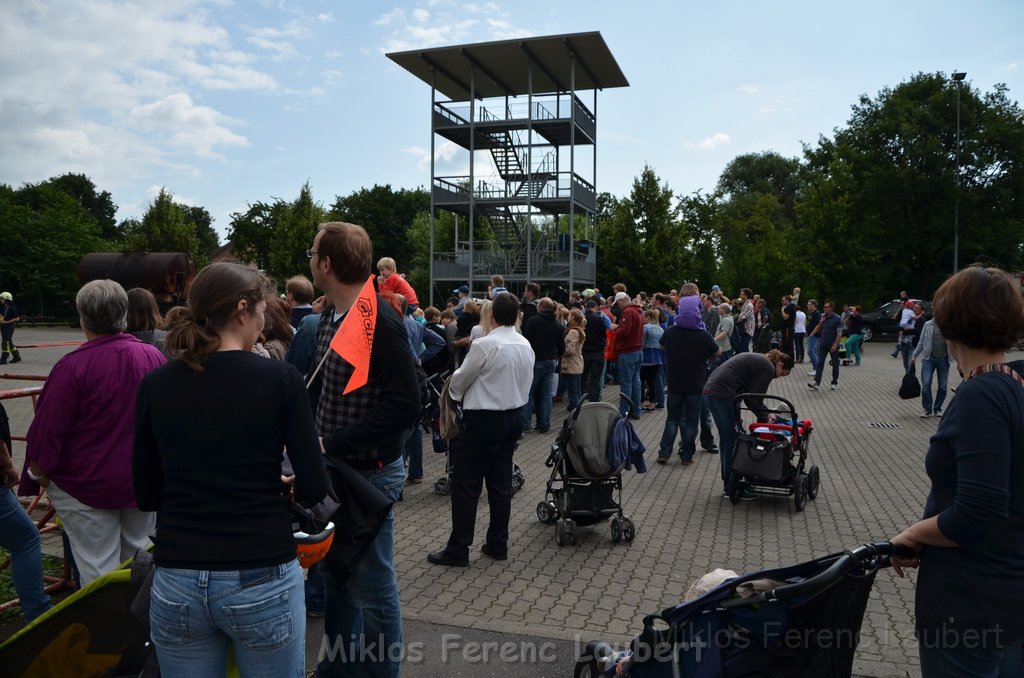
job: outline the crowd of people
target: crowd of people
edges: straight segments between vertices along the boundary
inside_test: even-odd
[[[435,566],[469,566],[479,499],[486,485],[490,520],[480,552],[497,561],[509,559],[513,450],[526,431],[550,432],[554,406],[603,400],[606,384],[619,385],[619,414],[634,421],[653,411],[666,411],[656,462],[692,465],[698,447],[719,457],[725,497],[737,427],[734,400],[742,394],[766,393],[771,383],[808,361],[813,391],[820,388],[829,359],[831,390],[838,388],[841,352],[852,365],[861,364],[862,309],[801,299],[800,287],[781,297],[776,312],[748,287],[731,300],[717,284],[704,293],[693,283],[653,296],[617,284],[607,296],[592,288],[553,298],[529,282],[520,301],[496,274],[479,300],[466,285],[455,288],[443,309],[423,305],[393,259],[382,257],[370,277],[373,248],[365,229],[345,222],[322,223],[309,250],[310,274],[286,280],[282,298],[265,275],[239,264],[211,264],[197,275],[186,305],[161,316],[152,294],[107,280],[88,282],[75,298],[86,342],[55,364],[37,406],[21,474],[9,461],[9,431],[0,454],[5,477],[24,497],[45,488],[61,517],[82,586],[111,570],[153,541],[155,566],[150,611],[152,638],[163,676],[223,675],[231,651],[243,675],[302,675],[306,615],[325,616],[326,635],[357,644],[354,654],[321,660],[314,673],[324,676],[397,676],[403,631],[394,561],[394,512],[390,513],[352,571],[343,577],[321,563],[304,576],[296,562],[287,501],[313,507],[330,493],[325,459],[344,464],[393,502],[423,478],[422,393],[426,378],[450,374],[444,396],[461,405],[462,417],[452,444],[451,532],[444,546],[426,557]],[[1006,594],[1024,603],[1019,578],[1024,519],[1024,415],[1024,364],[1007,364],[1003,352],[1024,329],[1024,308],[1017,313],[997,271],[973,268],[956,275],[937,292],[935,318],[926,319],[920,303],[901,309],[898,349],[908,370],[920,359],[926,388],[923,417],[943,414],[950,357],[970,370],[927,455],[933,487],[923,520],[894,538],[919,554],[896,564],[922,567],[918,625],[930,626],[938,617],[920,599],[958,580],[966,588],[999,580],[992,606]],[[3,537],[13,544],[14,578],[28,619],[46,612],[38,549],[4,493]],[[335,343],[349,315],[368,331],[366,365],[342,356]],[[1002,662],[1024,631],[1013,615],[963,613],[972,628],[996,618],[1012,635],[988,657]],[[1000,330],[970,298],[1012,309],[1008,329]],[[982,448],[969,428],[982,417],[987,423]],[[770,417],[759,398],[746,402],[761,422]],[[927,661],[937,667],[949,658],[940,648]],[[4,359],[19,355],[5,332]],[[929,387],[937,372],[939,388],[933,399]],[[4,292],[5,318],[13,300]],[[756,497],[741,487],[740,499]]]

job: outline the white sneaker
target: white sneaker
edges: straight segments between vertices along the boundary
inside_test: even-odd
[[[831,384],[830,389],[830,390],[835,391],[838,389],[838,384]]]
[[[809,371],[808,371],[807,375],[812,377],[816,376],[816,374],[815,370],[811,370]]]
[[[920,415],[920,418],[930,418],[935,415],[929,412],[925,412]]]

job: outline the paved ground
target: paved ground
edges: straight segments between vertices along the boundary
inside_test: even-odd
[[[558,548],[554,542],[554,528],[538,522],[534,512],[550,471],[542,465],[564,412],[560,410],[549,434],[528,433],[515,456],[527,477],[526,487],[513,499],[510,560],[499,564],[474,553],[469,569],[449,569],[428,565],[425,554],[445,544],[450,523],[448,498],[435,495],[432,482],[443,473],[443,457],[426,451],[426,483],[408,487],[397,512],[396,557],[408,642],[418,642],[422,661],[410,663],[405,675],[566,675],[577,647],[595,637],[625,644],[639,630],[642,616],[680,600],[693,581],[718,566],[742,572],[793,564],[869,541],[885,540],[919,517],[928,489],[922,462],[936,419],[919,419],[919,401],[902,401],[896,396],[902,374],[900,362],[889,357],[892,343],[868,343],[862,367],[842,369],[839,390],[812,392],[806,387],[806,364],[772,385],[772,391],[795,402],[799,415],[815,421],[810,455],[823,474],[820,495],[803,513],[794,512],[791,500],[766,498],[734,506],[721,496],[718,457],[700,452],[694,466],[652,464],[664,420],[663,411],[645,415],[636,428],[648,448],[649,474],[625,474],[623,506],[637,524],[637,538],[631,545],[612,545],[607,524],[581,529],[579,546]],[[917,676],[918,672],[912,621],[914,574],[904,581],[885,571],[877,579],[864,621],[854,672],[866,676]],[[69,348],[23,349],[24,362],[0,370],[16,374],[44,374]],[[72,329],[18,329],[19,344],[79,339]],[[26,431],[31,411],[27,401],[5,401],[16,434]],[[320,646],[320,626],[313,622],[309,632],[311,654]],[[488,514],[485,500],[478,515],[478,539],[482,538]],[[25,382],[0,381],[0,389],[24,386]],[[492,642],[491,656],[484,662],[485,647],[471,643]],[[604,395],[611,401],[617,391],[609,387]],[[502,648],[511,661],[500,660]]]

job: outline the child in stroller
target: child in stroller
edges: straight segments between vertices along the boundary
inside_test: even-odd
[[[576,527],[592,525],[611,517],[611,535],[613,543],[634,541],[636,530],[634,522],[622,512],[622,472],[634,459],[639,473],[645,471],[642,458],[644,447],[636,437],[628,420],[620,416],[617,407],[607,402],[582,402],[565,421],[545,464],[552,469],[546,488],[545,499],[536,506],[537,517],[542,523],[555,525],[555,539],[558,546],[577,543]],[[630,454],[610,455],[612,441],[617,438],[632,447]]]
[[[575,678],[598,678],[604,676],[624,676],[636,678],[709,678],[751,676],[784,676],[788,678],[849,678],[868,598],[877,571],[890,565],[890,557],[908,552],[904,547],[885,542],[865,545],[794,566],[768,570],[728,579],[698,597],[643,618],[643,632],[632,641],[629,650],[616,652],[606,642],[592,641],[575,666]]]
[[[734,403],[738,428],[731,469],[727,483],[727,494],[734,505],[740,502],[743,488],[760,495],[793,496],[796,511],[803,511],[808,499],[816,499],[820,483],[820,470],[813,464],[806,470],[810,433],[814,430],[810,419],[799,420],[793,403],[781,397],[764,394],[744,393],[735,398]],[[763,406],[762,414],[766,412],[774,419],[769,422],[752,421],[745,432],[742,427],[742,411],[751,411],[746,401],[750,398]],[[778,407],[769,407],[768,400],[780,403]]]

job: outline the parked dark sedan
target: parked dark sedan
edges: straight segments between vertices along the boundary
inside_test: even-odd
[[[863,341],[871,341],[875,336],[884,335],[897,335],[899,328],[899,322],[896,313],[901,303],[898,299],[887,303],[871,311],[862,313],[864,325],[863,332]],[[919,300],[923,305],[926,317],[930,318],[932,314],[932,302],[913,299],[916,304]]]

